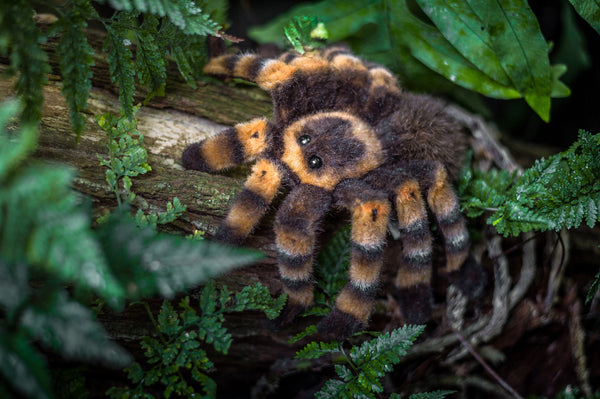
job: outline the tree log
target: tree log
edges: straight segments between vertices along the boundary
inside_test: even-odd
[[[233,197],[241,189],[246,169],[239,168],[225,175],[215,175],[183,170],[179,157],[186,146],[235,123],[271,114],[271,103],[268,95],[252,86],[234,86],[207,78],[195,90],[186,85],[171,65],[165,97],[155,97],[137,112],[138,129],[143,135],[152,171],[133,179],[132,191],[136,194],[135,206],[145,211],[164,210],[167,202],[177,196],[188,209],[179,219],[163,228],[171,234],[189,234],[197,230],[204,231],[208,240],[225,215]],[[115,208],[117,202],[105,179],[105,169],[99,165],[99,158],[107,156],[106,135],[96,124],[95,116],[108,112],[118,114],[119,107],[116,89],[110,83],[106,61],[100,51],[96,52],[93,85],[85,114],[87,119],[85,130],[78,141],[70,126],[68,107],[61,93],[60,79],[54,49],[55,43],[51,40],[45,45],[53,70],[49,83],[44,89],[44,103],[40,128],[39,144],[34,155],[39,160],[70,165],[78,172],[72,188],[93,199],[95,217]],[[211,376],[218,382],[220,397],[264,397],[273,392],[281,392],[280,382],[288,378],[300,386],[304,378],[312,378],[305,388],[310,392],[319,388],[321,380],[312,376],[292,359],[299,346],[286,343],[289,337],[299,332],[315,319],[300,318],[280,331],[274,331],[262,313],[249,312],[227,316],[227,326],[235,341],[227,356],[209,353],[218,370]],[[232,272],[220,278],[217,283],[236,289],[260,281],[276,295],[282,292],[276,265],[271,211],[244,245],[263,251],[267,255],[261,263]],[[98,316],[112,338],[121,343],[143,361],[138,342],[143,336],[155,334],[153,325],[142,307],[134,304],[120,313],[103,311]],[[434,326],[406,359],[451,352],[455,359],[462,359],[459,341],[451,329],[453,315],[446,311],[446,305],[439,300],[434,312]],[[458,116],[473,134],[473,147],[487,165],[494,163],[509,170],[518,167],[508,153],[489,133],[489,128],[480,119],[456,109]],[[390,294],[392,285],[389,278],[394,272],[395,257],[402,244],[392,241],[386,250],[387,262],[372,327],[379,330],[397,327],[404,322]],[[481,302],[473,316],[464,316],[465,309],[459,309],[460,317],[458,324],[484,344],[496,336],[481,337],[497,309],[492,308],[492,289]],[[535,306],[531,301],[518,305],[531,281],[524,281],[535,273],[535,245],[531,245],[523,256],[512,260],[518,269],[527,266],[532,273],[521,272],[510,297],[519,299],[504,306],[503,311],[509,312],[515,305],[520,310]],[[106,373],[103,380],[98,378],[99,371],[94,368],[92,385],[97,386],[99,396],[114,380],[116,384],[126,383],[122,374]],[[344,214],[334,214],[327,219],[321,241],[346,219]],[[0,80],[0,95],[4,98],[14,95],[14,80]],[[493,275],[493,262],[485,257],[485,242],[475,248],[488,271]],[[89,39],[95,48],[101,48],[102,32],[89,31]],[[540,317],[523,327],[520,336],[542,324]],[[148,300],[153,312],[157,312],[163,299],[152,298]],[[6,69],[7,61],[0,58],[0,69]],[[197,299],[198,289],[185,294]],[[323,369],[327,364],[315,364],[312,369]],[[447,308],[457,309],[459,298]],[[519,323],[513,317],[508,323]]]

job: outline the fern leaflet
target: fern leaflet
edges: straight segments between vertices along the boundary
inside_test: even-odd
[[[135,88],[134,83],[135,72],[132,53],[128,46],[132,44],[126,37],[126,20],[134,17],[130,14],[120,12],[115,20],[119,21],[106,26],[107,32],[103,50],[108,52],[109,71],[112,82],[119,88],[119,98],[122,114],[128,118],[133,118],[134,110],[133,104]]]
[[[70,109],[70,119],[74,131],[79,138],[85,127],[85,118],[82,112],[87,106],[87,101],[92,84],[91,80],[93,73],[91,68],[94,64],[93,57],[94,51],[87,41],[84,31],[87,26],[86,20],[98,16],[88,0],[75,0],[70,2],[70,6],[53,27],[53,33],[60,33],[61,36],[57,46],[57,53],[59,57],[62,80],[62,92]]]
[[[485,211],[493,211],[487,222],[495,226],[498,232],[506,236],[514,235],[533,230],[559,230],[563,228],[575,228],[585,221],[592,228],[600,218],[600,147],[600,134],[593,135],[584,131],[580,131],[578,140],[568,150],[544,159],[537,160],[534,165],[517,178],[505,172],[491,171],[486,173],[469,171],[464,172],[460,180],[459,191],[463,200],[463,206],[468,216],[477,216]]]
[[[338,378],[328,380],[320,391],[316,393],[315,398],[364,398],[373,397],[373,393],[379,393],[384,390],[380,380],[387,373],[393,371],[393,366],[400,361],[414,341],[424,330],[424,326],[405,326],[391,332],[382,334],[376,338],[364,342],[359,346],[352,347],[349,354],[344,351],[341,344],[335,341],[329,343],[321,342],[311,342],[295,355],[297,359],[316,359],[325,355],[342,354],[349,366],[337,363],[334,368]]]
[[[194,1],[184,0],[107,0],[116,9],[128,11],[135,11],[152,14],[161,17],[167,17],[169,21],[186,34],[191,35],[199,35],[203,36],[210,35],[219,36],[219,32],[222,28],[218,23],[212,20],[209,14],[204,13],[202,9]]]
[[[44,40],[33,19],[34,11],[29,2],[24,0],[15,0],[2,5],[2,11],[0,15],[0,55],[9,53],[12,72],[19,72],[15,87],[17,93],[21,98],[24,106],[22,115],[22,119],[27,122],[37,124],[40,120],[43,101],[43,87],[48,81],[47,74],[51,71],[47,55],[38,44]]]

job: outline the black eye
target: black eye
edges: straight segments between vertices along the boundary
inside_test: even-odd
[[[298,138],[298,143],[299,141],[300,145],[304,145],[308,144],[311,140],[311,137],[308,135],[303,135]]]
[[[317,169],[321,167],[323,162],[321,158],[315,155],[314,155],[310,157],[308,161],[308,166],[312,169]]]

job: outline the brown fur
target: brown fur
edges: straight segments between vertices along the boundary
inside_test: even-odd
[[[400,288],[405,288],[422,284],[429,284],[431,280],[432,273],[431,268],[420,270],[412,270],[408,268],[401,268],[398,273],[396,279],[396,286]]]
[[[267,160],[261,159],[252,167],[252,173],[245,183],[245,188],[262,196],[267,203],[271,202],[275,196],[281,184],[282,177],[280,172],[274,164]]]
[[[368,246],[377,246],[382,245],[386,234],[390,211],[390,204],[386,201],[371,201],[360,203],[352,209],[352,228],[351,237],[353,242]]]
[[[267,144],[267,127],[268,121],[264,118],[257,118],[245,123],[236,125],[238,139],[243,146],[246,159],[251,160],[257,157],[265,151]]]
[[[231,156],[231,154],[228,150],[228,140],[226,136],[217,135],[205,141],[203,146],[201,147],[202,155],[209,167],[214,170],[220,170],[228,168],[235,165],[235,163]]]
[[[367,302],[361,297],[353,295],[350,291],[344,290],[338,297],[336,303],[336,308],[343,312],[351,315],[361,323],[367,324],[370,315],[372,303],[371,301]]]
[[[336,308],[320,326],[330,332],[344,337],[368,322],[378,282],[389,214],[395,209],[403,241],[403,253],[397,278],[398,297],[409,320],[427,318],[431,308],[432,296],[430,287],[432,238],[427,219],[427,207],[431,209],[446,246],[447,271],[454,276],[468,253],[468,236],[463,218],[457,211],[458,202],[449,181],[457,176],[466,144],[465,136],[459,124],[446,113],[444,103],[431,97],[403,92],[392,74],[381,65],[365,62],[351,53],[348,47],[337,45],[304,55],[288,52],[276,59],[263,59],[253,55],[217,57],[205,66],[206,73],[227,77],[236,76],[253,81],[270,93],[273,101],[273,119],[269,122],[261,118],[236,126],[236,140],[231,139],[231,132],[188,147],[183,156],[184,166],[201,170],[217,170],[239,162],[257,158],[257,163],[217,237],[225,241],[238,242],[250,233],[282,185],[289,186],[290,192],[279,207],[274,224],[280,269],[285,291],[290,295],[290,303],[309,306],[313,298],[311,279],[313,254],[320,222],[332,205],[348,209],[352,217],[352,245],[349,281],[338,298]]]

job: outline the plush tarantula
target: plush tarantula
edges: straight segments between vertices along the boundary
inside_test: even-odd
[[[184,168],[213,173],[244,162],[256,161],[250,175],[217,233],[217,238],[228,243],[241,243],[253,230],[282,186],[289,186],[290,192],[279,207],[274,225],[280,274],[288,300],[288,310],[311,306],[313,299],[312,274],[316,232],[322,219],[332,207],[345,207],[351,215],[351,259],[349,281],[337,299],[335,310],[321,322],[320,329],[327,333],[347,335],[368,323],[378,284],[388,223],[396,223],[401,235],[403,250],[396,281],[397,297],[406,310],[405,315],[409,322],[424,322],[431,313],[432,239],[428,217],[429,208],[443,238],[447,263],[438,273],[452,274],[459,271],[468,254],[470,241],[457,198],[449,182],[457,174],[465,147],[465,138],[458,123],[447,114],[443,103],[430,97],[403,92],[390,72],[380,65],[363,61],[350,53],[347,48],[338,46],[301,56],[294,53],[285,53],[277,59],[264,59],[257,55],[226,55],[211,59],[204,69],[207,74],[223,77],[239,77],[256,83],[272,95],[273,119],[258,118],[238,125],[186,148],[182,157]]]

